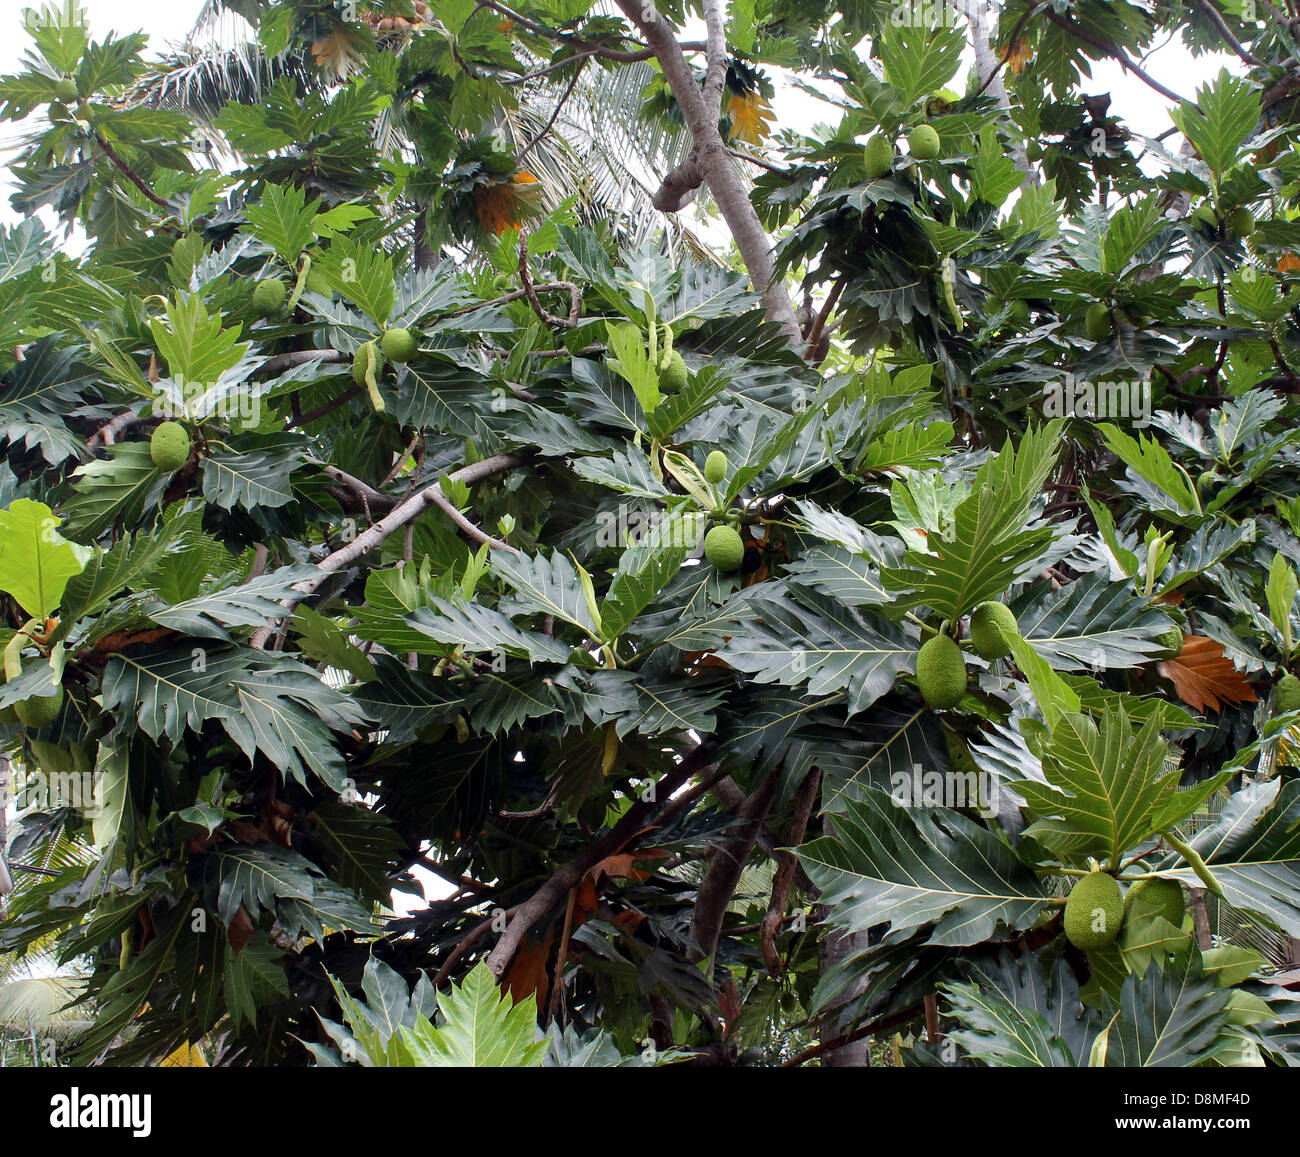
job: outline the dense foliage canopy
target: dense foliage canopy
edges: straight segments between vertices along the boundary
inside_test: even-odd
[[[995,27],[983,6],[865,0],[516,0],[223,0],[254,38],[149,58],[141,33],[93,40],[71,4],[27,14],[28,61],[0,83],[0,116],[29,132],[11,164],[22,223],[0,233],[0,734],[21,813],[0,844],[0,953],[62,964],[63,1062],[137,1064],[199,1054],[217,1064],[865,1064],[966,1065],[1295,1064],[1300,997],[1275,974],[1300,932],[1300,684],[1300,374],[1300,25],[1291,5],[1230,0],[1008,0]],[[1171,111],[1170,135],[1146,139],[1113,113],[1090,68],[1117,61]],[[1138,63],[1169,35],[1193,53],[1228,52],[1232,65],[1194,92]],[[776,123],[777,87],[816,89],[829,124],[804,134]]]

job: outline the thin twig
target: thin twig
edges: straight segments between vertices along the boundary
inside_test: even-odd
[[[521,231],[519,241],[519,275],[524,294],[537,315],[546,324],[570,329],[576,328],[582,305],[581,289],[574,283],[566,281],[556,281],[547,283],[547,288],[564,288],[570,293],[570,312],[567,320],[549,313],[541,304],[537,294],[537,288],[532,281],[528,268],[528,231]]]
[[[987,88],[992,84],[1008,61],[1016,46],[1019,35],[1030,17],[1040,7],[1039,3],[1035,2],[1028,7],[1012,31],[1006,48],[1001,58],[995,67],[973,95],[975,97],[982,95]]]
[[[573,93],[586,62],[585,57],[579,64],[565,91],[557,102],[555,108],[546,124],[536,136],[516,155],[516,164],[522,161],[525,156],[547,135],[554,126],[562,109]]]
[[[92,135],[111,161],[138,189],[148,200],[170,213],[173,212],[173,208],[167,201],[156,195],[140,177],[135,173],[97,129],[92,129]]]

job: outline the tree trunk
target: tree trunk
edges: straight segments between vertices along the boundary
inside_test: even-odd
[[[695,160],[738,247],[755,290],[762,295],[767,315],[795,342],[801,336],[783,279],[776,277],[772,246],[749,199],[748,182],[741,176],[719,131],[719,108],[725,81],[726,56],[724,0],[705,0],[705,14],[708,27],[708,73],[702,90],[666,18],[647,0],[616,0],[619,8],[651,46],[684,116],[695,146]]]
[[[867,932],[823,936],[818,946],[819,972],[824,976],[828,970],[847,958],[865,949],[869,942]],[[870,1037],[828,1051],[823,1054],[822,1062],[825,1067],[870,1067]],[[819,1042],[836,1039],[848,1032],[848,1026],[838,1023],[838,1018],[831,1018],[819,1032]],[[867,982],[864,978],[851,986],[846,995],[851,1000],[862,995],[866,990]],[[823,816],[822,827],[824,835],[834,837],[835,833],[831,816]],[[828,911],[823,905],[817,908],[818,920],[824,919]]]
[[[998,35],[999,11],[990,0],[964,0],[963,10],[969,21],[969,37],[975,56],[976,72],[981,85],[987,85],[985,92],[995,100],[999,108],[1009,111],[1010,103],[1004,84],[1002,70],[1002,55],[994,51],[992,44]],[[1010,155],[1017,168],[1025,174],[1025,184],[1036,186],[1040,183],[1038,172],[1030,166],[1023,142],[1017,141],[1012,145]]]

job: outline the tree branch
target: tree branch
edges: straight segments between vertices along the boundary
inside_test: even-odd
[[[291,611],[321,585],[329,575],[346,567],[380,544],[389,536],[423,513],[430,504],[437,504],[434,494],[442,498],[440,483],[436,479],[433,484],[397,505],[388,515],[376,522],[350,543],[327,556],[316,564],[319,575],[294,586],[299,597],[281,602],[287,613]],[[465,467],[444,476],[453,481],[462,481],[470,484],[516,468],[526,461],[525,455],[515,453],[497,455]],[[258,628],[248,642],[253,649],[262,649],[274,631],[271,627]]]
[[[489,535],[476,526],[453,505],[443,492],[440,485],[435,485],[425,492],[429,495],[429,501],[440,509],[466,534],[480,544],[486,544],[497,550],[502,550],[518,556],[521,552],[513,546]]]
[[[784,850],[777,853],[778,866],[774,876],[769,906],[760,927],[760,948],[769,972],[773,978],[779,978],[785,970],[776,947],[776,938],[782,925],[798,863],[793,853]],[[785,841],[786,845],[792,847],[802,843],[816,800],[821,778],[820,770],[814,769],[808,772],[796,798],[795,809]]]
[[[771,245],[748,195],[747,187],[731,158],[719,131],[718,118],[700,87],[668,22],[649,0],[615,0],[619,8],[652,48],[692,133],[698,165],[741,254],[755,290],[762,295],[768,318],[777,323],[792,341],[799,340],[799,329],[784,281],[776,276]],[[722,50],[725,64],[725,41]]]
[[[1140,79],[1155,91],[1180,104],[1189,103],[1177,93],[1158,82],[1128,57],[1122,49],[1095,36],[1074,22],[1058,15],[1049,7],[1043,12],[1049,20],[1072,35],[1097,48],[1115,60],[1125,69]]]
[[[693,963],[704,960],[709,962],[708,975],[712,974],[712,966],[725,917],[763,821],[772,803],[778,776],[769,773],[760,785],[746,796],[736,813],[741,822],[735,830],[731,842],[713,849],[698,889],[690,930],[694,946],[688,952],[688,959]]]
[[[173,210],[169,203],[155,194],[141,178],[135,173],[97,129],[91,129],[92,133],[96,141],[106,154],[113,165],[150,201],[165,210],[170,214]]]
[[[646,827],[658,805],[655,801],[637,800],[605,836],[595,841],[557,871],[526,901],[519,906],[487,959],[488,967],[499,977],[503,974],[527,932],[549,913],[569,890],[580,882],[590,868],[629,845]],[[708,763],[709,744],[705,742],[692,749],[658,781],[656,796],[670,797],[677,788]]]
[[[1246,63],[1254,67],[1262,67],[1261,62],[1243,46],[1228,27],[1222,15],[1210,0],[1196,0],[1197,5],[1215,26],[1224,39],[1241,58]]]

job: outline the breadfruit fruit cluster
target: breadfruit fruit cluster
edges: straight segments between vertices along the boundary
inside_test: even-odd
[[[705,554],[710,564],[720,571],[733,572],[739,568],[744,558],[744,545],[740,535],[734,528],[724,525],[718,525],[711,528],[705,536],[704,545]]]
[[[713,450],[707,457],[704,468],[704,476],[707,482],[714,484],[721,482],[726,476],[728,468],[728,463],[725,453],[719,450]]]
[[[1146,915],[1159,916],[1176,926],[1181,926],[1185,910],[1182,888],[1177,881],[1162,879],[1145,879],[1136,881],[1131,885],[1125,898],[1124,915],[1126,920],[1134,915],[1141,916]]]
[[[920,647],[916,663],[916,674],[918,686],[927,705],[933,709],[951,708],[957,705],[965,694],[967,673],[961,649],[953,639],[941,633],[930,639]]]
[[[39,729],[49,725],[58,717],[63,701],[63,691],[60,685],[52,696],[33,696],[15,705],[15,712],[18,720],[25,726],[32,729]]]
[[[1002,603],[991,601],[982,604],[975,609],[970,618],[970,637],[976,652],[983,658],[990,659],[1003,657],[1011,653],[1011,638],[1018,634],[1018,622],[1011,610]]]
[[[908,138],[909,150],[912,156],[919,160],[934,160],[940,155],[940,137],[932,125],[922,124],[913,129]]]
[[[1089,339],[1095,341],[1101,341],[1112,334],[1112,322],[1109,307],[1102,303],[1094,303],[1087,311],[1085,319],[1085,329]]]
[[[888,175],[892,169],[894,153],[892,144],[882,132],[871,137],[864,149],[864,161],[867,174],[870,179],[877,179]]]
[[[1275,688],[1275,704],[1277,713],[1283,713],[1300,709],[1300,678],[1293,674],[1287,673],[1278,682]]]
[[[384,355],[391,361],[397,363],[406,363],[414,359],[418,351],[418,342],[416,337],[409,329],[401,328],[389,328],[383,335],[381,344]]]
[[[174,472],[186,463],[190,455],[190,435],[181,423],[174,421],[165,421],[153,430],[150,440],[150,454],[154,465],[167,472]]]
[[[56,82],[55,93],[58,100],[66,103],[78,99],[78,88],[75,80],[65,77]]]
[[[667,364],[659,371],[658,383],[661,393],[670,394],[678,392],[686,385],[688,374],[687,366],[682,356],[679,352],[674,351],[669,358]]]
[[[1077,880],[1067,899],[1064,912],[1064,930],[1069,941],[1082,950],[1092,950],[1102,948],[1114,941],[1121,929],[1125,910],[1125,901],[1119,883],[1110,875],[1100,872],[1094,872]]]
[[[266,278],[258,282],[253,291],[252,304],[255,313],[264,318],[272,317],[283,308],[287,298],[287,288],[284,282],[276,278]]]
[[[1172,626],[1156,637],[1155,644],[1160,648],[1155,657],[1158,660],[1167,660],[1176,657],[1182,650],[1184,639],[1181,629],[1176,626]]]

